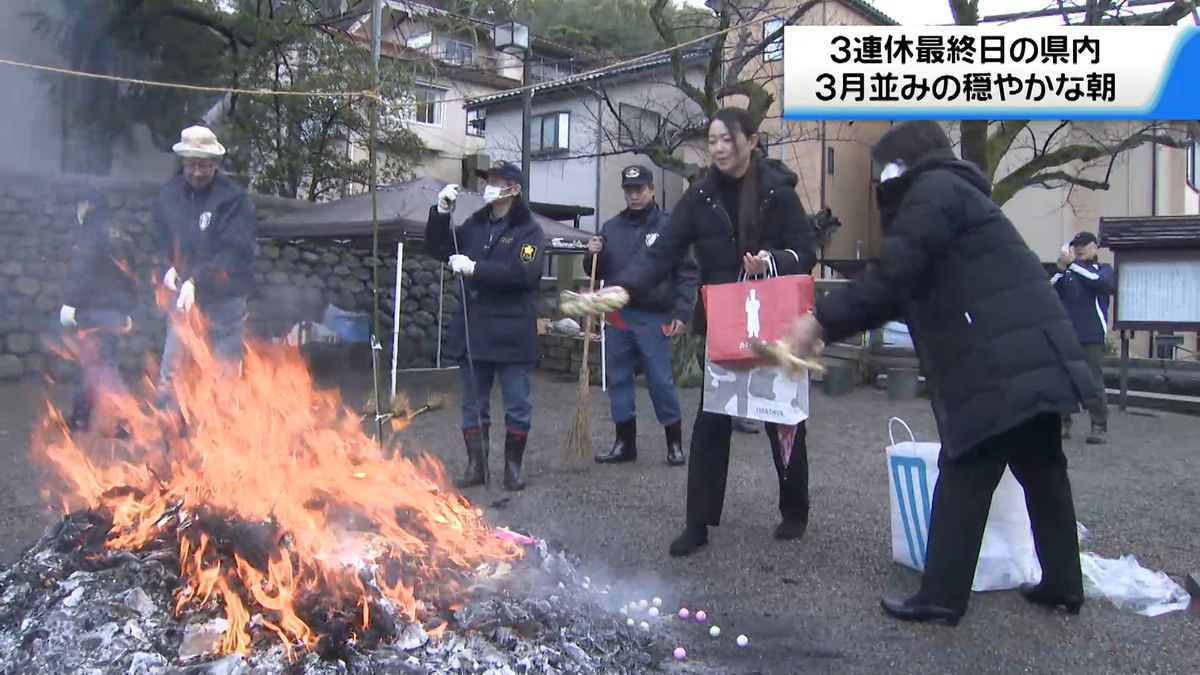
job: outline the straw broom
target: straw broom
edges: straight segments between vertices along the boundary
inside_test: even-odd
[[[585,465],[591,450],[590,435],[590,419],[588,403],[590,370],[589,365],[589,352],[593,320],[590,314],[584,321],[583,331],[584,339],[579,378],[579,389],[577,405],[568,433],[564,450],[566,465],[573,467],[581,467]],[[593,253],[592,258],[589,292],[595,292],[598,253]]]

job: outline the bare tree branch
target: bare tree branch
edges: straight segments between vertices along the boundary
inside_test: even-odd
[[[784,25],[759,41],[752,47],[734,59],[727,72],[727,78],[731,80],[739,77],[742,70],[750,61],[759,56],[773,43],[783,37],[784,29],[787,25],[793,25],[823,0],[808,0],[794,10],[784,21]]]

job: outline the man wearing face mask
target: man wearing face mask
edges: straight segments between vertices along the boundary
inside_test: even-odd
[[[464,293],[461,309],[454,314],[445,353],[459,361],[462,384],[462,426],[468,461],[466,473],[454,483],[461,489],[489,482],[488,459],[490,439],[489,402],[493,385],[498,379],[505,409],[504,489],[517,492],[525,487],[521,472],[532,415],[530,372],[540,356],[536,323],[536,305],[544,261],[544,237],[521,193],[522,171],[512,163],[502,162],[478,174],[488,182],[484,190],[485,207],[467,217],[453,232],[451,220],[458,194],[458,185],[448,185],[439,194],[437,204],[430,209],[426,231],[426,244],[429,255],[448,261],[452,271],[463,279]]]
[[[885,166],[877,192],[884,241],[878,262],[844,287],[817,299],[814,313],[798,318],[788,338],[798,356],[810,356],[820,341],[832,342],[900,319],[908,324],[928,387],[941,442],[938,479],[932,498],[926,559],[919,591],[908,598],[885,597],[883,609],[900,620],[957,623],[966,611],[993,494],[1007,467],[1023,486],[1042,576],[1040,583],[1020,588],[1028,602],[1077,614],[1084,600],[1074,507],[1060,431],[1060,415],[1071,413],[1097,394],[1070,320],[1047,280],[1044,267],[991,196],[991,181],[974,165],[956,158],[945,132],[933,121],[908,121],[891,127],[871,150],[874,159]]]
[[[637,433],[634,380],[636,367],[640,364],[646,374],[651,400],[658,420],[665,430],[668,465],[677,466],[685,463],[682,441],[680,405],[674,383],[671,360],[671,338],[682,333],[693,312],[698,284],[698,270],[693,258],[689,256],[672,274],[644,296],[612,315],[606,333],[606,351],[609,395],[616,439],[611,449],[595,457],[597,463],[614,463],[635,461],[637,457],[636,437]],[[599,281],[615,279],[640,250],[653,246],[670,216],[655,203],[653,173],[645,166],[630,166],[623,170],[621,183],[627,208],[603,224],[598,235],[589,242],[589,251],[598,254],[596,276]],[[584,258],[585,273],[592,274],[592,256]]]
[[[181,159],[181,172],[164,185],[154,205],[152,213],[160,256],[168,261],[162,284],[174,294],[161,366],[160,385],[160,406],[172,400],[171,382],[185,351],[181,338],[179,321],[196,308],[206,319],[209,345],[222,367],[222,376],[236,374],[241,361],[248,300],[253,284],[251,267],[255,253],[256,218],[254,205],[245,190],[217,168],[226,151],[211,130],[198,125],[182,130],[181,141],[172,148]]]

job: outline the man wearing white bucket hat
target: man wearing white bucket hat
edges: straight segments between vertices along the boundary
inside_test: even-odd
[[[169,398],[171,380],[185,351],[181,341],[179,320],[195,309],[205,318],[209,347],[221,363],[225,374],[236,373],[241,361],[247,303],[253,282],[251,266],[255,252],[256,215],[254,205],[245,190],[217,168],[226,151],[211,130],[200,125],[182,130],[180,141],[172,149],[182,160],[181,171],[163,186],[153,208],[159,252],[167,261],[162,284],[174,294],[169,309],[172,314],[164,347],[161,368],[160,393]]]

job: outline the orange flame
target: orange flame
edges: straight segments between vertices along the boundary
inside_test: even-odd
[[[228,622],[220,653],[245,652],[251,647],[250,616],[284,642],[290,656],[295,645],[311,648],[320,637],[302,617],[304,598],[320,598],[322,607],[350,617],[360,637],[380,607],[409,622],[431,622],[431,635],[445,628],[436,615],[454,603],[472,570],[481,564],[520,557],[520,547],[495,536],[479,509],[448,489],[444,469],[432,458],[386,457],[336,392],[316,388],[297,348],[247,341],[242,376],[226,377],[198,311],[181,318],[172,311],[188,360],[177,370],[172,392],[186,421],[187,437],[177,438],[172,415],[157,410],[130,393],[112,392],[103,408],[129,432],[129,440],[115,441],[67,432],[61,413],[50,403],[33,443],[35,459],[51,470],[47,498],[57,498],[65,510],[92,509],[112,517],[106,548],[136,550],[170,534],[177,536],[182,584],[176,591],[175,613],[203,607],[219,596]],[[159,394],[145,377],[150,401]],[[171,300],[160,292],[160,305]]]

